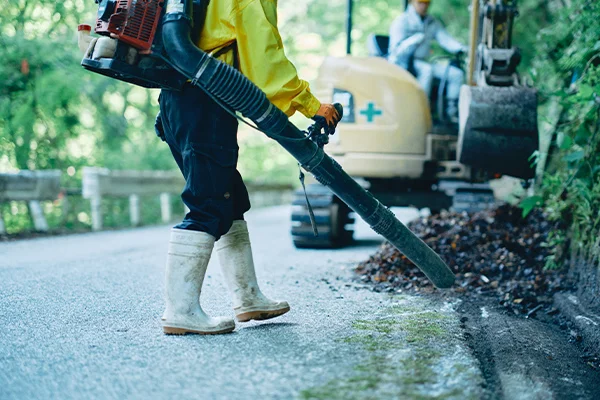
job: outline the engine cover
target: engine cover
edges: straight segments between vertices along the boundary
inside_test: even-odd
[[[146,54],[150,52],[153,42],[158,24],[163,11],[164,0],[100,0],[99,5],[98,16],[95,29],[96,34],[117,37],[119,41],[126,43],[139,50],[141,54]]]
[[[117,41],[116,52],[109,58],[94,58],[90,55],[84,57],[81,64],[84,68],[102,75],[147,88],[161,88],[177,90],[184,86],[187,79],[173,68],[163,56],[162,29],[161,21],[165,0],[99,0],[99,5],[95,30],[97,34],[111,37]]]

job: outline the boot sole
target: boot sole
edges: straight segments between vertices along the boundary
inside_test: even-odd
[[[211,335],[231,333],[235,328],[235,326],[231,328],[224,329],[219,331],[200,331],[189,329],[163,326],[163,332],[168,335],[184,335],[188,334]]]
[[[236,319],[240,322],[247,322],[253,320],[266,320],[280,316],[286,313],[290,310],[289,306],[278,310],[266,311],[255,311],[243,313],[236,315]]]

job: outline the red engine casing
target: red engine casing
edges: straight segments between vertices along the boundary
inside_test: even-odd
[[[108,36],[112,34],[118,37],[119,40],[130,45],[139,50],[140,54],[146,54],[150,53],[151,47],[162,12],[164,0],[117,0],[115,9],[107,22],[97,18],[95,33]]]

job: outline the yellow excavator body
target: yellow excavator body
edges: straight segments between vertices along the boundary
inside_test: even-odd
[[[427,136],[432,130],[432,121],[428,99],[416,80],[410,73],[380,57],[358,57],[349,56],[341,58],[327,57],[321,67],[315,88],[319,95],[332,101],[341,103],[344,107],[344,117],[326,150],[352,175],[363,177],[405,177],[416,178],[422,175],[424,160],[427,154]]]

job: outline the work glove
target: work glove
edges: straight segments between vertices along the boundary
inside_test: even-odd
[[[315,116],[312,119],[317,122],[320,123],[324,130],[328,135],[332,135],[334,133],[337,126],[342,117],[341,112],[332,104],[321,104],[321,105]]]

